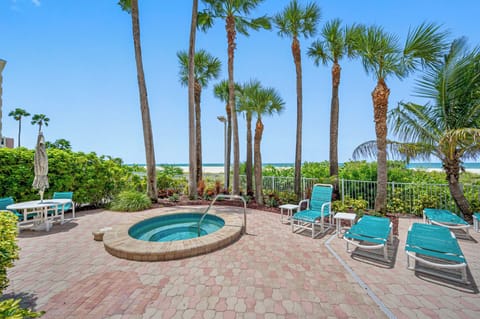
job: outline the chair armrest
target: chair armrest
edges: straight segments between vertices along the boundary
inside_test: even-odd
[[[306,208],[308,211],[309,205],[309,199],[304,199],[306,200],[301,200],[298,205],[299,206],[298,210],[300,211],[303,210],[302,207],[303,204],[306,203]]]
[[[326,202],[322,204],[321,211],[322,216],[323,218],[324,214],[325,209],[328,209],[328,211],[331,215],[331,202]]]

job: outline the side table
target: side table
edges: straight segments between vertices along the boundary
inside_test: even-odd
[[[281,221],[283,224],[283,214],[284,208],[287,212],[286,211],[287,218],[287,224],[289,221],[293,214],[293,210],[299,211],[298,210],[299,206],[298,205],[290,204],[283,204],[285,205],[280,205],[279,207],[281,210]]]
[[[340,237],[341,237],[341,220],[348,220],[350,221],[350,225],[352,226],[356,218],[356,214],[352,213],[347,213],[339,212],[334,215],[334,219],[336,220],[336,224],[337,236]]]

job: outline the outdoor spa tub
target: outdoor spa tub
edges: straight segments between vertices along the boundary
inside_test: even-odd
[[[238,239],[242,235],[243,222],[240,216],[231,212],[210,212],[205,216],[200,225],[200,236],[198,236],[198,223],[204,213],[198,212],[175,212],[148,218],[132,223],[114,226],[110,231],[106,232],[103,238],[105,249],[114,256],[130,260],[145,261],[158,261],[178,259],[208,253],[226,246]]]

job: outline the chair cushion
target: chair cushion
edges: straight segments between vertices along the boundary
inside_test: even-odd
[[[441,223],[455,224],[464,225],[468,225],[468,223],[460,217],[452,212],[448,210],[440,209],[436,209],[426,208],[425,210],[424,208],[424,213],[428,219]]]
[[[319,211],[313,210],[305,210],[297,213],[293,215],[293,219],[312,223],[321,218],[323,214]],[[327,210],[324,215],[324,218],[328,217],[331,215],[330,214]]]

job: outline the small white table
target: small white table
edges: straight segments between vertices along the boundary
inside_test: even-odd
[[[339,212],[334,215],[334,219],[336,220],[336,224],[337,236],[340,237],[341,237],[341,220],[348,220],[350,221],[350,225],[352,226],[356,218],[356,214],[352,213],[347,213]]]
[[[298,210],[299,206],[298,205],[290,204],[283,204],[285,205],[280,205],[279,207],[281,210],[281,221],[283,224],[283,212],[284,208],[287,212],[286,211],[287,219],[287,224],[289,221],[293,214],[293,210],[299,211]]]
[[[9,205],[5,208],[12,210],[18,210],[22,211],[23,215],[23,221],[18,223],[19,225],[27,223],[33,222],[34,226],[40,224],[45,224],[45,230],[48,231],[50,230],[51,224],[54,218],[60,217],[63,224],[64,220],[64,208],[66,204],[71,203],[73,208],[73,203],[71,199],[46,199],[42,201],[38,200],[34,201],[22,202]],[[32,220],[27,220],[28,215],[36,212],[37,216]],[[51,209],[55,210],[54,216],[48,218],[48,210]],[[58,214],[59,210],[58,207],[61,206],[61,215]]]

